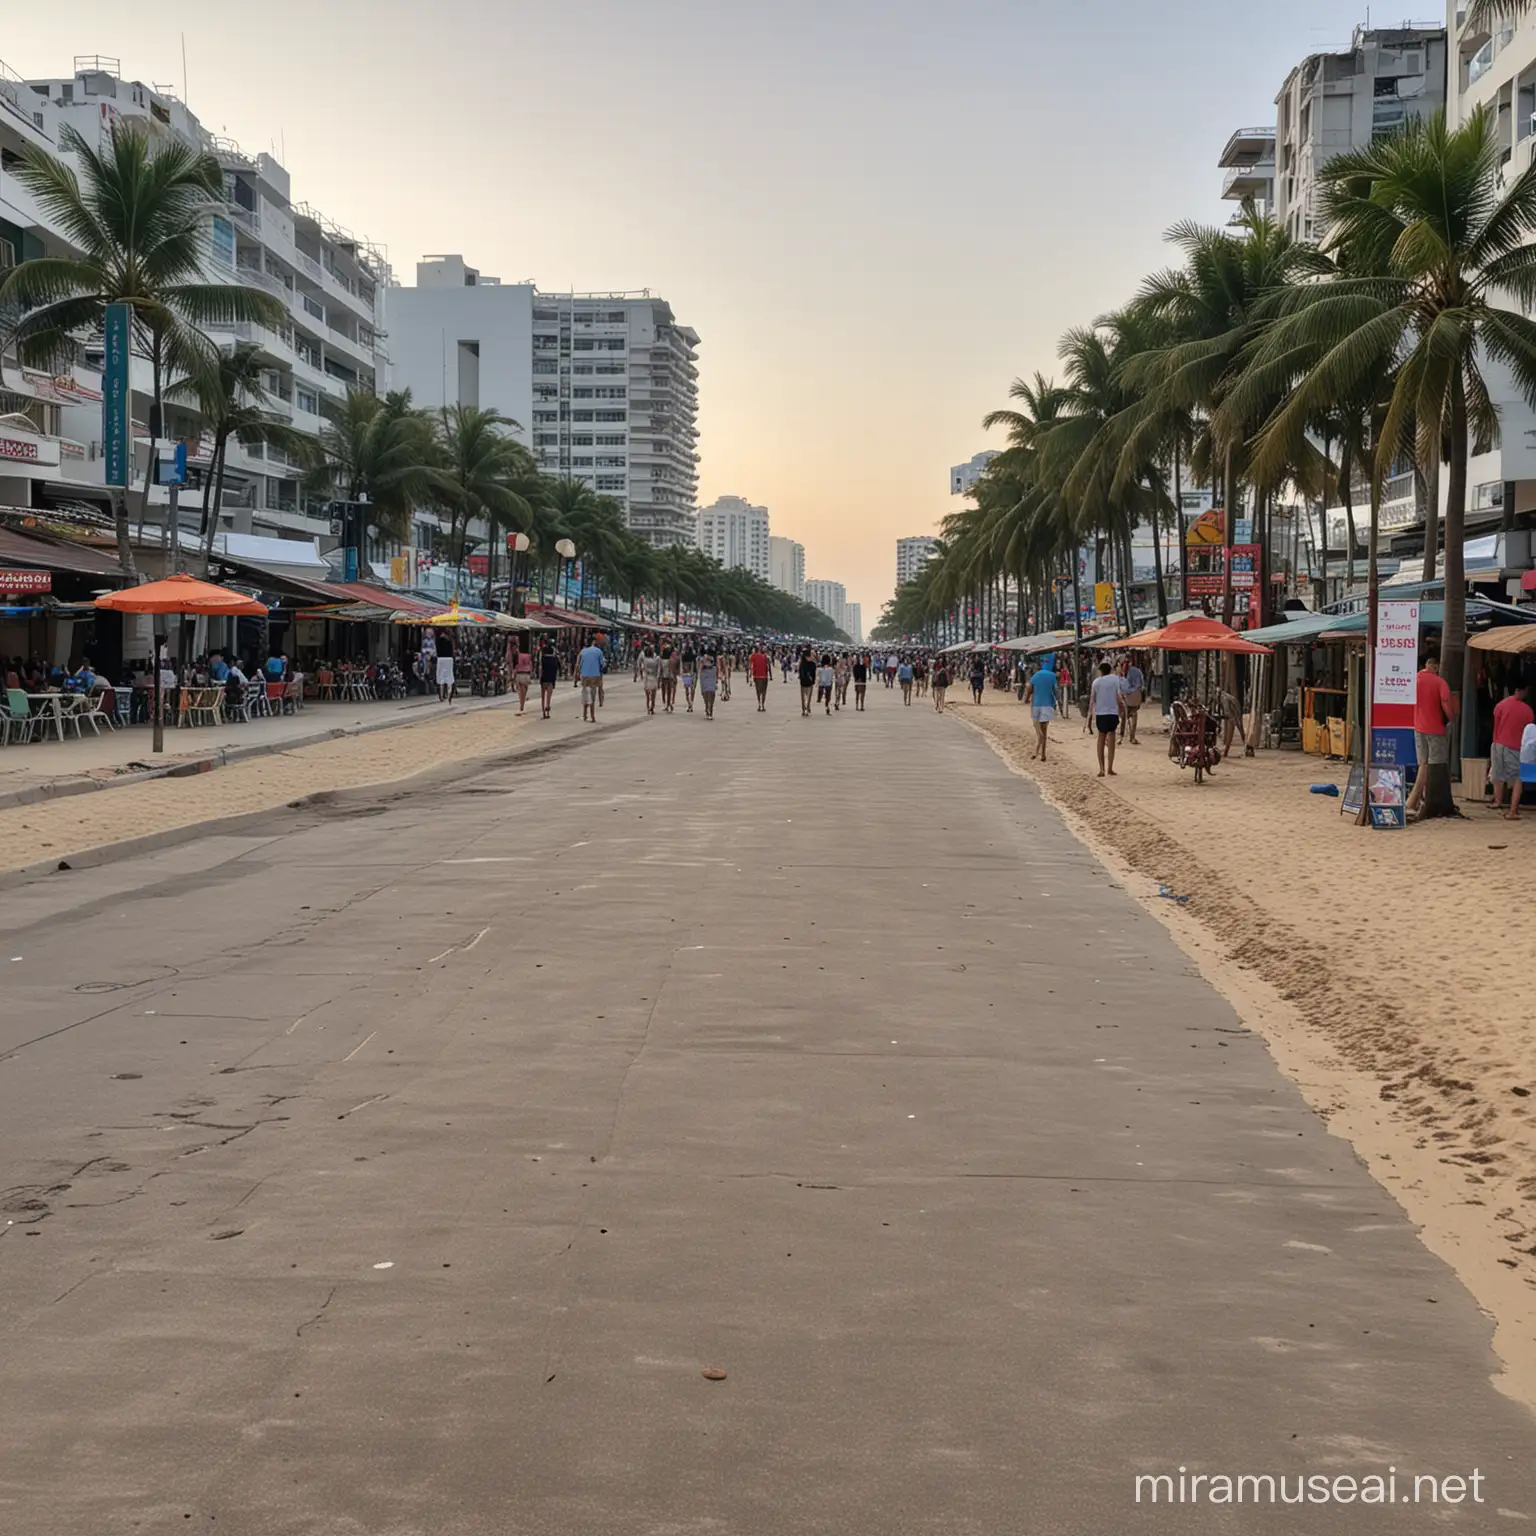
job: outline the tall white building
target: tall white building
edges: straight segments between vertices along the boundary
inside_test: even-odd
[[[1225,171],[1222,192],[1223,199],[1240,204],[1251,200],[1260,214],[1269,213],[1273,208],[1276,165],[1276,127],[1271,125],[1241,128],[1231,133],[1217,165]]]
[[[1412,118],[1427,117],[1446,105],[1446,29],[1405,26],[1396,28],[1356,28],[1348,50],[1310,55],[1288,75],[1276,99],[1277,114],[1274,180],[1274,211],[1278,222],[1298,240],[1321,239],[1326,232],[1320,225],[1316,197],[1317,175],[1330,159],[1343,152],[1363,147]]]
[[[416,288],[391,288],[387,300],[392,345],[397,356],[390,386],[409,387],[419,403],[472,403],[497,410],[517,421],[542,470],[555,477],[577,479],[622,503],[631,528],[657,546],[696,543],[698,333],[678,323],[669,304],[649,293],[547,294],[530,283],[504,284],[468,265],[460,254],[428,257],[418,266]]]
[[[387,363],[380,337],[381,294],[391,275],[383,252],[292,195],[289,174],[270,154],[249,155],[231,141],[211,134],[170,90],[122,79],[116,58],[76,57],[72,74],[22,82],[0,68],[0,261],[70,248],[68,238],[9,175],[9,158],[26,142],[69,161],[59,138],[63,125],[72,125],[90,146],[105,144],[113,121],[132,120],[153,136],[180,139],[212,153],[223,169],[227,214],[213,219],[202,260],[207,281],[248,283],[280,299],[283,317],[272,327],[237,322],[206,327],[213,339],[227,347],[240,340],[260,347],[271,410],[297,428],[317,433],[322,425],[322,402],[342,400],[349,389],[379,389]],[[76,385],[60,388],[8,364],[3,372],[4,395],[24,405],[59,440],[61,478],[77,487],[101,487],[104,470],[100,461],[99,348],[84,347],[70,376]],[[305,500],[302,468],[276,450],[230,442],[224,496],[226,526],[238,531],[325,537],[331,528],[321,506]],[[189,444],[193,483],[182,495],[183,519],[199,517],[198,474],[208,469],[211,440]],[[136,358],[133,373],[135,422],[148,424],[148,366]]]
[[[936,536],[912,536],[896,540],[896,585],[899,587],[914,579],[933,556],[938,542]]]
[[[842,626],[855,646],[863,643],[862,615],[862,604],[855,602],[849,602],[844,604],[844,622]]]
[[[725,495],[698,513],[698,547],[726,568],[743,567],[767,582],[771,572],[769,520],[768,508],[752,505],[739,496]]]
[[[976,454],[967,463],[950,467],[950,495],[965,495],[970,493],[992,459],[997,456],[996,451],[987,450]]]
[[[788,538],[769,535],[769,581],[775,588],[803,600],[805,593],[805,575],[806,563],[805,548],[802,543]]]
[[[822,579],[806,580],[804,599],[809,605],[826,615],[841,629],[848,631],[846,585],[837,581]]]
[[[1474,29],[1465,23],[1466,0],[1446,0],[1451,52],[1446,114],[1453,125],[1461,125],[1479,105],[1492,111],[1501,146],[1503,186],[1507,187],[1536,159],[1536,11],[1529,10],[1517,21],[1499,17]],[[1499,441],[1486,453],[1472,455],[1469,465],[1466,517],[1470,536],[1500,525],[1508,501],[1510,520],[1536,510],[1536,416],[1504,366],[1485,358],[1481,366],[1500,419]],[[1497,564],[1506,570],[1528,563],[1529,532],[1495,535],[1502,546],[1490,557],[1468,555],[1468,570]],[[1442,470],[1440,481],[1442,511],[1449,478]]]

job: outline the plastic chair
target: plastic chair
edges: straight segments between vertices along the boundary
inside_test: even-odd
[[[35,740],[40,720],[32,714],[29,700],[21,690],[11,689],[6,692],[6,706],[3,722],[3,741],[8,744],[13,734],[18,735],[23,742]]]

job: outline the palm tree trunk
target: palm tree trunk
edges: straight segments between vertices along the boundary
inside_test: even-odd
[[[149,450],[140,509],[139,532],[140,538],[149,513],[151,487],[154,483],[159,435],[163,430],[162,369],[160,340],[156,335],[151,344],[152,389],[152,400],[149,436]]]
[[[1374,697],[1374,671],[1378,629],[1379,576],[1378,568],[1380,499],[1381,477],[1373,454],[1372,465],[1370,518],[1368,534],[1367,609],[1367,639],[1365,655],[1365,688],[1361,729],[1360,756],[1368,774],[1373,755],[1374,744],[1371,726]],[[1369,795],[1363,795],[1355,824],[1365,826],[1370,822]]]
[[[203,564],[205,577],[210,570],[213,544],[217,533],[221,514],[225,479],[225,466],[227,458],[227,435],[216,439],[212,467],[212,509],[208,508],[208,488],[204,495]]]
[[[1458,368],[1452,386],[1449,469],[1444,524],[1444,619],[1440,655],[1440,674],[1458,705],[1461,698],[1466,637],[1464,550],[1465,507],[1468,475],[1469,437],[1464,381]],[[1451,788],[1450,765],[1446,764],[1420,765],[1419,771],[1428,773],[1421,813],[1427,817],[1457,815]],[[1459,730],[1459,720],[1450,723],[1447,732]]]
[[[1440,450],[1438,444],[1431,459],[1427,483],[1424,556],[1422,578],[1425,582],[1434,581],[1436,573],[1440,527],[1439,480],[1441,467]]]
[[[111,499],[119,565],[130,583],[137,583],[138,573],[134,554],[126,487],[114,487],[111,491]]]
[[[1348,556],[1346,586],[1346,595],[1353,587],[1355,576],[1356,528],[1352,495],[1352,481],[1353,455],[1347,441],[1341,447],[1341,500],[1345,511],[1348,546]]]

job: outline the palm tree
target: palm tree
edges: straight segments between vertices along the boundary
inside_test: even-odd
[[[152,383],[149,461],[142,502],[146,512],[158,441],[163,429],[164,383],[170,367],[192,373],[206,363],[211,347],[201,327],[247,321],[277,326],[284,310],[277,297],[241,285],[203,281],[202,239],[212,215],[224,206],[222,172],[214,156],[176,139],[152,139],[139,125],[115,118],[104,150],[96,150],[71,126],[61,130],[60,145],[80,166],[80,175],[61,159],[30,145],[12,171],[80,255],[38,257],[19,263],[0,280],[0,305],[10,300],[22,308],[11,337],[23,361],[49,367],[70,356],[81,337],[100,333],[109,304],[127,304],[133,309],[133,349],[150,360]],[[113,493],[119,560],[126,575],[136,575],[125,496]]]
[[[1501,154],[1494,118],[1481,108],[1460,128],[1449,128],[1443,113],[1412,123],[1396,135],[1336,158],[1323,168],[1322,213],[1345,267],[1368,275],[1340,276],[1297,292],[1282,335],[1297,345],[1318,344],[1324,354],[1292,393],[1271,427],[1279,434],[1331,402],[1352,397],[1388,364],[1398,365],[1375,444],[1375,474],[1385,474],[1398,454],[1417,450],[1421,463],[1444,442],[1449,453],[1444,524],[1444,619],[1440,668],[1453,694],[1460,693],[1465,643],[1464,539],[1468,468],[1473,438],[1492,439],[1498,424],[1481,366],[1485,356],[1507,367],[1531,405],[1536,408],[1536,323],[1495,301],[1505,295],[1528,307],[1536,302],[1536,248],[1527,243],[1536,232],[1536,164],[1527,168],[1500,198],[1498,188]],[[1454,813],[1448,766],[1430,765],[1426,804],[1429,814]]]
[[[456,403],[443,408],[436,426],[438,461],[432,471],[441,508],[448,513],[450,557],[456,568],[462,570],[469,523],[477,518],[487,523],[493,552],[500,531],[518,527],[533,518],[529,496],[538,475],[530,452],[507,432],[518,424],[494,410]]]
[[[325,403],[328,419],[320,434],[318,450],[307,487],[312,494],[335,497],[348,502],[369,501],[373,518],[383,530],[402,543],[409,543],[414,510],[423,505],[440,505],[453,494],[451,481],[440,465],[440,450],[431,417],[413,407],[408,389],[381,397],[364,390],[350,390],[341,404]]]
[[[212,440],[212,452],[203,491],[203,513],[200,533],[205,572],[209,563],[222,508],[228,443],[232,438],[242,444],[275,447],[302,464],[311,462],[318,446],[314,437],[285,423],[271,411],[272,399],[263,382],[262,347],[254,342],[237,342],[232,348],[202,360],[197,372],[174,381],[166,390],[166,401],[193,405]]]

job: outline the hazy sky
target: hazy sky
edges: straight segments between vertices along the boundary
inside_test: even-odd
[[[990,443],[978,424],[1017,374],[1053,367],[1059,334],[1122,301],[1164,259],[1161,232],[1179,217],[1225,218],[1216,159],[1232,128],[1273,122],[1273,98],[1287,70],[1309,52],[1343,46],[1365,6],[1345,0],[1290,0],[1269,7],[1216,0],[417,0],[207,0],[182,10],[74,0],[64,7],[9,6],[0,22],[0,58],[21,76],[67,73],[76,53],[120,56],[124,75],[181,88],[184,25],[192,110],[252,152],[284,146],[296,196],[385,247],[407,281],[421,253],[459,251],[487,271],[553,288],[652,288],[701,334],[701,503],[729,491],[770,506],[774,530],[806,542],[809,575],[845,580],[870,625],[894,583],[894,539],[930,529],[951,508],[946,471]]]

